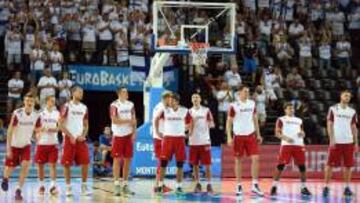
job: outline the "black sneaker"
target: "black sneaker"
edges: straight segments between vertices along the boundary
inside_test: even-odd
[[[180,187],[176,188],[176,192],[175,190],[176,195],[184,195],[185,194],[182,188]]]
[[[200,183],[197,183],[194,190],[194,193],[200,193],[202,191],[202,187]]]
[[[349,187],[345,187],[344,193],[343,193],[345,197],[347,197],[348,198],[353,196],[353,194]]]
[[[236,194],[237,196],[241,196],[243,194],[242,187],[240,184],[237,188]]]
[[[270,192],[271,196],[276,196],[277,194],[277,187],[276,186],[272,186],[271,191]]]
[[[7,190],[8,192],[8,185],[9,187],[8,183],[8,179],[7,178],[3,178],[1,185],[2,190],[6,192]]]
[[[330,192],[329,188],[328,187],[324,187],[323,190],[323,194],[322,192],[323,197],[328,197]]]
[[[213,194],[214,192],[211,184],[208,184],[207,187],[207,193],[209,194]]]
[[[154,190],[156,195],[162,195],[163,193],[163,187],[162,186],[158,186],[157,188],[156,186]]]
[[[301,189],[301,195],[304,196],[311,196],[312,195],[310,191],[305,187]]]

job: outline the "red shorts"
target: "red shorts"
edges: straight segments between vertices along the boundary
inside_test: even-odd
[[[69,137],[65,136],[63,147],[63,153],[61,161],[62,165],[67,166],[72,166],[74,161],[76,165],[86,165],[90,163],[89,150],[88,146],[86,142],[87,141],[80,142],[76,141],[75,145],[71,143]]]
[[[162,160],[166,160],[170,161],[173,155],[175,155],[176,162],[177,161],[184,161],[186,160],[185,143],[185,138],[183,137],[175,137],[167,136],[165,137],[164,137],[162,145],[161,158]]]
[[[237,157],[242,157],[246,154],[248,156],[254,155],[258,155],[259,153],[259,149],[255,133],[247,136],[234,136],[234,143],[233,147],[234,151],[234,155]]]
[[[305,165],[305,148],[304,146],[284,145],[285,146],[281,146],[278,159],[278,163],[286,165],[289,164],[292,158],[294,159],[296,165]]]
[[[203,165],[211,165],[211,146],[209,145],[193,145],[195,146],[190,146],[189,159],[189,163],[193,165],[199,165],[200,162]]]
[[[56,145],[39,145],[36,147],[35,158],[35,163],[40,164],[51,163],[53,164],[57,162],[58,158],[58,149]]]
[[[342,164],[346,167],[350,167],[354,166],[354,161],[355,163],[354,156],[354,152],[355,154],[354,148],[354,144],[335,144],[335,146],[333,147],[329,147],[329,152],[327,165],[329,166],[336,167],[342,166]]]
[[[162,145],[162,140],[158,139],[153,139],[154,153],[156,158],[159,159],[160,159],[161,155]]]
[[[132,158],[133,156],[133,145],[132,136],[130,135],[126,135],[128,136],[120,137],[115,136],[113,137],[112,146],[112,154],[113,158]]]
[[[10,159],[6,157],[5,162],[5,166],[11,167],[15,167],[21,164],[22,161],[30,161],[31,153],[31,146],[29,145],[22,148],[11,147],[12,155],[11,159]]]

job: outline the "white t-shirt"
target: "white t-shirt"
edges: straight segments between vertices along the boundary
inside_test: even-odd
[[[189,145],[209,145],[211,144],[209,123],[213,121],[213,117],[210,111],[207,107],[201,106],[197,109],[193,107],[189,110],[193,123],[194,126],[192,135],[189,138]]]
[[[234,87],[238,87],[242,82],[240,74],[236,72],[235,74],[233,71],[229,70],[227,71],[226,71],[225,75],[225,79],[229,86]]]
[[[102,40],[112,40],[112,34],[110,30],[109,25],[111,23],[107,22],[106,22],[102,20],[97,24],[97,29],[99,33],[99,39]],[[108,28],[102,31],[100,31],[100,29],[104,29],[106,27]]]
[[[232,96],[230,92],[229,94],[231,95],[226,95],[229,93],[226,91],[221,90],[217,92],[216,97],[219,101],[221,99],[224,101],[219,102],[218,106],[218,110],[222,112],[226,112],[228,109],[230,102],[230,101],[232,98]]]
[[[23,89],[24,85],[24,83],[20,78],[19,80],[14,78],[8,81],[8,88],[11,89],[9,88]],[[8,94],[8,97],[19,99],[21,97],[21,93],[11,93],[9,90]]]
[[[25,33],[24,46],[24,51],[23,49],[24,54],[30,54],[32,50],[32,46],[34,45],[35,41],[35,35],[31,33],[27,33],[26,35]]]
[[[255,102],[256,102],[256,107],[257,113],[262,114],[266,114],[266,101],[267,97],[265,92],[264,90],[261,94],[257,94]]]
[[[82,27],[83,37],[83,41],[88,42],[95,42],[96,40],[96,30],[94,26],[92,25],[86,25],[83,29]]]
[[[262,34],[266,34],[264,35],[270,36],[272,27],[272,21],[270,20],[266,21],[260,21],[259,27],[260,29],[260,33]]]
[[[16,109],[13,113],[13,124],[12,124],[14,128],[11,142],[11,146],[13,147],[22,148],[26,146],[31,144],[31,139],[33,134],[36,127],[40,127],[40,125],[39,116],[37,112],[32,111],[30,115],[26,114],[24,108],[19,108],[21,109]]]
[[[72,101],[65,103],[61,111],[61,118],[64,119],[64,125],[67,130],[76,138],[80,137],[82,135],[84,128],[84,120],[88,120],[88,111],[87,106],[80,102],[80,103],[76,104]]]
[[[155,124],[155,119],[159,116],[161,115],[159,114],[165,110],[165,107],[163,103],[161,102],[160,102],[154,107],[152,117],[152,135],[154,139],[163,139],[156,133]],[[160,119],[159,122],[159,132],[162,133],[163,133],[164,123],[163,124],[163,119]]]
[[[331,107],[330,108],[328,114],[327,119],[333,122],[333,130],[335,142],[337,144],[349,144],[354,142],[351,127],[353,124],[357,124],[358,120],[356,112],[353,108],[349,107],[343,108],[339,105],[341,104],[337,104]]]
[[[231,104],[230,105],[228,112],[228,116],[232,117],[233,119],[233,132],[235,136],[247,136],[251,135],[256,132],[255,131],[255,127],[253,117],[256,113],[256,109],[255,102],[252,100],[248,100],[244,102],[240,101],[237,101]]]
[[[299,44],[300,46],[300,53],[299,53],[301,57],[310,57],[312,56],[311,51],[311,43],[301,43]]]
[[[135,113],[134,104],[130,101],[126,101],[122,102],[119,100],[115,100],[110,106],[110,117],[116,117],[121,119],[125,119],[129,120],[133,118],[133,116]],[[127,136],[133,133],[133,126],[129,123],[119,125],[117,124],[111,123],[111,128],[115,137],[122,137]]]
[[[299,34],[304,31],[304,29],[303,25],[299,23],[296,27],[295,23],[294,23],[290,25],[289,28],[289,33],[295,35]]]
[[[68,98],[72,97],[71,96],[71,92],[70,89],[73,85],[73,81],[72,81],[68,79],[64,80],[60,80],[58,83],[58,87],[61,88],[65,88],[61,90],[59,94],[59,97]]]
[[[178,108],[175,112],[175,110],[171,108],[167,108],[163,110],[160,114],[160,118],[165,120],[164,121],[164,132],[163,132],[165,137],[185,137],[186,125],[190,123],[192,119],[188,109],[183,107],[178,107]]]
[[[42,86],[51,85],[56,87],[57,86],[57,82],[55,78],[51,76],[51,77],[50,77],[45,76],[41,77],[38,83],[38,87]],[[40,97],[44,97],[43,98],[50,95],[55,95],[56,91],[55,92],[55,88],[51,87],[46,87],[48,88],[42,88],[40,91]]]
[[[63,57],[62,53],[58,51],[59,52],[51,51],[50,54],[50,58],[52,62],[51,67],[52,67],[52,71],[55,71],[60,72],[62,69],[61,60],[62,62]]]
[[[322,59],[330,59],[331,57],[331,46],[327,44],[325,45],[321,45],[319,48],[319,57]]]
[[[35,59],[32,65],[33,66],[32,69],[35,70],[43,70],[45,66],[45,64],[43,58],[45,53],[44,52],[42,49],[33,49],[31,54],[33,55]]]
[[[347,51],[351,49],[351,45],[350,42],[346,41],[342,42],[343,41],[340,41],[336,43],[336,48],[339,52],[337,53],[337,57],[345,58],[349,57],[349,52],[350,51]]]
[[[281,141],[281,145],[290,145],[303,146],[304,144],[304,138],[299,136],[299,133],[301,133],[303,128],[303,123],[302,119],[299,118],[294,116],[288,116],[284,115],[286,116],[279,117],[276,122],[276,127],[280,128],[282,134],[292,139],[293,139],[294,143],[290,143],[284,140]]]
[[[46,108],[44,108],[44,110],[40,112],[40,116],[39,117],[41,125],[42,128],[51,129],[56,129],[58,121],[59,121],[60,115],[59,111],[55,108],[54,109],[50,111]],[[58,143],[58,139],[57,134],[58,136],[58,132],[57,130],[55,131],[50,131],[40,132],[40,137],[37,144],[40,145],[57,145]]]

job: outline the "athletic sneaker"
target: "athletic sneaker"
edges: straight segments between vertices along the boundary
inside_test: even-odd
[[[194,193],[200,193],[202,191],[202,187],[200,183],[197,183],[194,190]]]
[[[162,195],[163,193],[163,186],[159,186],[155,187],[154,191],[156,194],[157,195]]]
[[[7,178],[3,178],[1,185],[2,190],[4,191],[8,191],[8,185],[9,187],[8,180]]]
[[[66,193],[65,191],[67,197],[71,197],[73,195],[71,187],[67,187],[66,189]]]
[[[276,196],[277,194],[277,187],[276,186],[272,186],[270,193],[271,196]]]
[[[135,193],[134,192],[130,190],[128,185],[124,185],[123,188],[122,192],[123,192],[124,195],[134,195]]]
[[[40,186],[39,189],[39,195],[44,195],[45,193],[45,187],[44,186]]]
[[[115,185],[114,190],[114,195],[117,196],[121,196],[121,186],[119,185]]]
[[[55,187],[57,186],[52,186],[49,191],[51,195],[55,196],[58,195],[59,192],[57,188]]]
[[[328,197],[330,192],[329,188],[328,187],[324,187],[323,190],[323,194],[322,192],[323,197]]]
[[[175,194],[176,193],[178,195],[184,195],[184,192],[182,188],[180,187],[176,188]]]
[[[20,189],[16,189],[15,194],[15,200],[18,201],[22,201],[23,199],[21,192],[21,190]]]
[[[211,184],[207,184],[207,193],[212,194],[214,193],[213,189]]]
[[[258,185],[259,184],[253,184],[252,189],[252,193],[253,193],[259,196],[264,196],[264,194],[260,189]]]
[[[88,188],[86,184],[83,184],[81,187],[81,195],[86,196],[88,196],[92,194],[92,193]]]
[[[243,194],[242,187],[240,184],[238,187],[237,185],[237,189],[236,194],[237,196],[241,196]]]
[[[304,196],[311,196],[312,195],[310,191],[305,187],[301,189],[301,195]]]
[[[353,192],[351,191],[349,187],[345,187],[344,193],[343,193],[345,197],[352,197],[353,196]]]
[[[162,188],[162,192],[165,193],[169,193],[170,192],[174,190],[169,187],[165,185],[163,185]]]

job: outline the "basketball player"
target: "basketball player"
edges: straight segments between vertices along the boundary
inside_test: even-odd
[[[188,109],[185,108],[179,105],[180,96],[174,93],[171,108],[167,108],[162,111],[155,119],[155,129],[157,134],[163,137],[162,149],[161,154],[161,168],[160,181],[159,186],[156,191],[158,194],[162,194],[163,187],[162,187],[165,174],[168,163],[171,159],[173,155],[175,155],[177,171],[176,174],[176,194],[180,195],[184,194],[182,189],[183,173],[183,164],[186,159],[185,144],[185,131],[189,128],[189,134],[191,134],[192,127],[190,125],[192,120],[190,115]],[[160,132],[159,121],[163,118],[163,126],[164,124],[163,133]]]
[[[88,110],[86,105],[81,102],[83,95],[83,90],[80,86],[75,86],[72,90],[72,100],[64,104],[60,114],[59,127],[63,134],[64,138],[63,149],[63,153],[61,162],[64,167],[64,174],[66,182],[66,196],[72,196],[71,181],[71,167],[74,161],[76,165],[81,165],[82,177],[81,194],[86,196],[91,195],[91,191],[89,191],[87,185],[88,169],[90,161],[89,156],[89,150],[88,146],[86,142],[88,131]]]
[[[46,98],[46,108],[40,113],[39,117],[41,125],[41,130],[37,134],[37,145],[35,155],[35,163],[37,163],[38,171],[39,185],[40,183],[39,192],[40,196],[45,194],[45,188],[44,181],[45,177],[44,164],[49,163],[50,169],[50,174],[51,182],[49,191],[51,195],[56,195],[58,192],[56,186],[56,180],[57,174],[56,165],[58,158],[58,147],[57,149],[58,141],[57,137],[58,133],[58,126],[57,126],[60,116],[60,114],[55,105],[56,100],[54,95],[51,95]]]
[[[351,92],[347,90],[341,92],[340,103],[330,107],[327,118],[327,129],[330,143],[329,150],[328,160],[327,165],[325,168],[325,183],[326,185],[323,190],[323,196],[328,197],[330,191],[329,188],[329,184],[332,174],[332,167],[344,167],[343,171],[344,175],[343,175],[345,183],[344,196],[349,197],[353,196],[353,192],[351,190],[349,185],[351,180],[351,169],[354,165],[354,153],[356,153],[358,149],[358,137],[357,139],[358,132],[357,125],[356,127],[358,121],[356,112],[353,108],[349,107],[349,103],[351,99]]]
[[[21,169],[17,187],[15,193],[15,200],[21,201],[23,199],[22,194],[22,188],[26,179],[30,165],[31,145],[31,139],[34,133],[40,129],[40,122],[38,118],[38,114],[34,110],[34,97],[31,93],[27,93],[24,97],[24,107],[17,109],[13,112],[7,133],[6,157],[3,178],[1,186],[3,191],[8,191],[8,182],[11,175],[13,171],[16,166],[21,165]]]
[[[311,196],[311,194],[307,188],[305,184],[306,180],[305,151],[304,142],[305,133],[303,129],[303,121],[299,118],[294,115],[294,106],[290,103],[284,103],[284,109],[285,115],[277,119],[276,124],[275,132],[275,136],[281,140],[281,146],[279,154],[279,162],[274,177],[274,181],[270,192],[272,196],[277,195],[277,190],[278,182],[280,178],[281,174],[285,167],[285,165],[289,164],[292,158],[294,159],[295,163],[298,167],[300,172],[301,186],[301,195],[306,196]]]
[[[172,97],[172,93],[169,91],[165,91],[162,95],[162,101],[157,104],[154,108],[153,110],[152,121],[152,130],[153,138],[154,152],[155,156],[158,160],[158,162],[156,174],[156,184],[154,188],[155,193],[158,186],[159,187],[160,178],[161,162],[161,158],[160,160],[161,155],[162,145],[162,138],[156,133],[155,124],[155,119],[159,114],[161,112],[165,110],[163,109],[170,108]],[[159,129],[160,133],[163,133],[163,119],[159,119]],[[168,187],[164,185],[162,185],[162,192],[166,193],[171,191],[172,190]]]
[[[136,128],[137,124],[134,105],[131,101],[128,100],[128,90],[124,87],[119,87],[117,91],[118,99],[110,105],[110,115],[112,124],[111,126],[113,133],[112,151],[113,161],[113,169],[115,189],[115,196],[120,196],[122,191],[124,195],[132,195],[135,193],[130,190],[128,184],[128,180],[130,169],[131,160],[133,156],[133,144],[136,138]],[[123,186],[121,192],[121,186],[119,181],[120,171],[120,162],[122,160],[124,161],[123,170]]]
[[[206,189],[207,193],[212,194],[213,192],[211,182],[211,151],[210,128],[215,127],[213,117],[209,109],[201,105],[201,97],[198,93],[192,94],[192,99],[193,107],[189,110],[192,120],[193,118],[193,129],[192,134],[190,134],[189,140],[190,152],[189,163],[193,165],[194,176],[195,178],[196,184],[194,192],[198,193],[202,191],[202,187],[200,183],[199,170],[199,165],[200,163],[205,166],[206,174]]]
[[[228,113],[226,125],[227,135],[227,140],[229,145],[233,145],[235,160],[235,171],[237,182],[237,190],[236,195],[239,196],[243,195],[241,182],[242,170],[242,160],[245,155],[250,156],[252,161],[251,167],[252,183],[252,192],[259,196],[264,196],[263,192],[260,190],[258,181],[259,165],[259,147],[258,145],[262,142],[262,138],[260,134],[258,119],[256,113],[255,102],[249,99],[249,88],[245,86],[240,86],[238,92],[239,100],[231,104],[229,108]],[[232,139],[232,133],[235,136]]]

